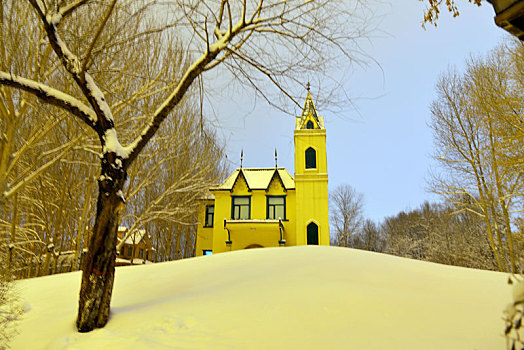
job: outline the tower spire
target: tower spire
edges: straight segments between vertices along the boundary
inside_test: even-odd
[[[306,125],[313,123],[311,128],[315,129],[323,127],[321,123],[315,107],[314,104],[313,99],[310,92],[310,84],[311,83],[307,82],[306,89],[307,89],[307,93],[303,108],[302,113],[297,122],[297,129],[301,129],[310,128]]]

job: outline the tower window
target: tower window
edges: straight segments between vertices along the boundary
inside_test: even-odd
[[[206,205],[206,210],[205,223],[204,227],[213,227],[214,215],[214,205],[208,205],[207,207]]]
[[[312,120],[308,121],[306,125],[306,129],[314,129],[314,125],[312,121],[310,121]]]
[[[318,227],[315,223],[311,222],[307,227],[307,244],[310,245],[317,245],[319,244],[318,231]]]
[[[286,219],[285,214],[285,196],[267,196],[267,219],[280,219],[284,220]]]
[[[314,149],[310,147],[305,152],[306,163],[305,164],[306,169],[312,169],[316,168],[316,153]]]
[[[232,199],[232,219],[235,220],[246,220],[250,219],[250,197],[248,196],[233,196]]]

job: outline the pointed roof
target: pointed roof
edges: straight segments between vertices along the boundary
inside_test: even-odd
[[[308,90],[303,109],[301,116],[297,118],[297,129],[305,129],[307,120],[311,117],[315,122],[318,128],[323,128],[323,123],[321,123],[322,117],[318,116],[311,94]]]
[[[274,176],[278,176],[285,190],[295,189],[295,183],[293,177],[289,174],[285,168],[276,168],[238,168],[221,184],[217,187],[210,189],[213,190],[232,190],[239,177],[243,177],[245,180],[249,190],[267,190]]]

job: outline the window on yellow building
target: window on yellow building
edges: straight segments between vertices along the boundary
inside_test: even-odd
[[[133,248],[132,247],[128,247],[128,256],[132,256],[133,252]]]
[[[143,250],[141,247],[139,250],[139,258],[143,259]]]
[[[267,196],[267,219],[280,219],[285,220],[286,218],[285,203],[285,196]]]
[[[316,168],[316,153],[314,149],[310,147],[305,152],[306,169],[312,169]]]
[[[234,220],[245,220],[250,219],[250,196],[232,196],[232,213],[231,218]]]
[[[203,250],[203,254],[204,256],[208,255],[212,255],[212,250]]]
[[[213,227],[214,215],[214,205],[210,205],[206,206],[206,212],[205,223],[204,227]]]
[[[310,121],[312,120],[308,121],[306,125],[306,129],[314,129],[314,125],[312,121]]]

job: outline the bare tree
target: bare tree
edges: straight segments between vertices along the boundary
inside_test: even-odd
[[[485,224],[483,219],[469,211],[462,210],[458,212],[452,202],[436,203],[425,202],[418,209],[401,212],[395,216],[386,218],[383,223],[381,229],[386,245],[386,252],[392,254],[404,257],[450,265],[482,269],[497,270],[497,264],[485,233]]]
[[[464,203],[455,202],[455,206],[475,213],[484,219],[488,238],[500,271],[517,272],[516,253],[513,240],[512,223],[522,212],[523,168],[519,159],[523,146],[522,137],[513,137],[520,134],[524,96],[524,80],[511,69],[514,64],[505,47],[501,46],[495,50],[485,59],[472,59],[467,62],[466,72],[463,76],[455,71],[451,71],[442,77],[437,87],[438,97],[432,106],[432,124],[437,149],[435,157],[440,164],[443,171],[435,176],[433,182],[433,190],[452,201],[467,199]]]
[[[352,187],[349,185],[345,184],[337,186],[330,196],[331,210],[331,217],[330,221],[333,228],[332,230],[336,235],[335,244],[340,246],[351,247],[353,246],[352,241],[353,235],[359,233],[364,222],[363,213],[364,204],[363,199],[363,195],[359,193]]]
[[[366,250],[376,252],[384,252],[386,245],[386,241],[382,230],[376,223],[369,219],[365,219],[363,223],[361,230],[357,234],[353,236],[352,241],[352,247],[354,248]]]
[[[78,92],[69,94],[32,77],[25,77],[14,71],[0,71],[0,84],[33,94],[46,103],[59,107],[80,120],[98,136],[101,148],[101,173],[98,179],[98,192],[96,218],[83,271],[77,326],[80,331],[89,331],[96,327],[103,327],[108,321],[114,274],[116,234],[121,214],[125,206],[124,187],[128,170],[167,117],[180,104],[193,82],[205,72],[223,64],[232,69],[235,74],[254,86],[258,87],[256,74],[267,79],[289,97],[286,80],[308,69],[323,70],[338,58],[333,55],[333,47],[348,59],[355,58],[351,50],[356,40],[363,35],[363,22],[366,18],[359,3],[347,10],[335,1],[246,1],[242,2],[220,1],[187,1],[155,3],[135,1],[93,1],[87,0],[61,1],[28,0],[45,32],[49,45],[60,61],[60,70],[73,80]],[[164,96],[158,101],[156,110],[135,124],[136,136],[123,145],[117,135],[114,114],[128,112],[127,121],[140,116],[140,111],[125,108],[120,110],[109,100],[111,88],[97,83],[97,68],[113,69],[104,65],[104,57],[114,55],[122,45],[140,50],[139,42],[145,37],[170,33],[181,42],[186,40],[187,58],[193,62],[182,72],[167,74],[163,69],[156,73],[171,76],[163,86],[151,88],[151,81],[127,79],[125,83],[141,92],[142,102]],[[160,13],[166,13],[159,23],[152,20]],[[90,26],[77,26],[79,19],[91,24]],[[121,101],[126,106],[130,99],[122,97]],[[166,11],[160,12],[158,6],[165,6]],[[19,40],[32,41],[28,36]],[[133,28],[133,34],[124,28]]]

